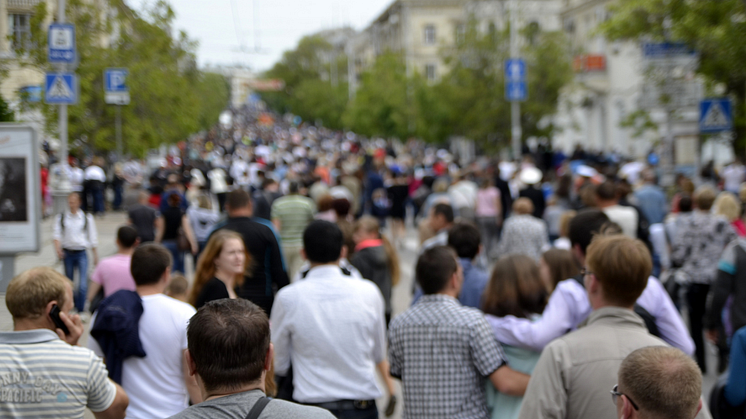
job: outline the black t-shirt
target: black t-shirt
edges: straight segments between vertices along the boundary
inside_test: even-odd
[[[155,232],[154,223],[159,214],[158,211],[151,207],[140,204],[136,204],[131,207],[128,212],[128,216],[138,233],[141,243],[152,242],[155,238]]]
[[[178,235],[178,230],[181,226],[182,220],[184,213],[181,208],[177,207],[173,207],[169,206],[162,214],[164,219],[164,231],[162,240],[175,240]]]
[[[205,283],[195,302],[195,308],[199,309],[207,303],[219,299],[230,298],[228,290],[224,282],[214,277]]]
[[[213,232],[223,229],[234,231],[240,234],[243,238],[245,247],[251,258],[249,265],[251,269],[251,275],[246,277],[243,286],[237,289],[237,296],[250,300],[264,309],[270,315],[275,291],[289,284],[289,280],[283,264],[280,248],[274,233],[270,228],[247,217],[235,217],[217,225]]]

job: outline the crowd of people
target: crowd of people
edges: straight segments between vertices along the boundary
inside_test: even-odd
[[[35,418],[43,412],[57,412],[59,417],[80,417],[86,405],[97,417],[256,418],[374,418],[391,415],[402,405],[404,418],[711,418],[701,398],[707,339],[719,349],[718,373],[731,369],[725,387],[725,401],[737,409],[746,399],[746,228],[744,212],[746,169],[737,162],[723,169],[721,183],[713,173],[698,186],[682,175],[668,193],[659,186],[656,166],[576,150],[570,157],[542,146],[515,163],[481,156],[469,163],[450,153],[412,140],[405,143],[366,138],[303,125],[246,108],[233,111],[233,128],[218,127],[162,159],[154,169],[134,159],[114,167],[117,192],[112,208],[126,210],[128,222],[117,231],[117,254],[99,260],[96,215],[104,210],[106,176],[99,158],[83,171],[99,179],[68,196],[69,209],[53,218],[55,249],[69,280],[49,268],[30,269],[12,280],[6,298],[16,331],[0,334],[1,415]],[[408,263],[415,269],[412,293],[412,305],[400,314],[393,309],[392,296]],[[74,346],[88,332],[88,350]],[[96,269],[88,280],[88,252]],[[418,231],[416,250],[407,224]],[[403,400],[397,399],[396,380],[401,381]],[[417,251],[411,263],[402,256]]]

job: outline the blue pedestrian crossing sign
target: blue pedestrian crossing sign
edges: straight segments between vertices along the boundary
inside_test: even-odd
[[[701,133],[718,133],[732,130],[733,126],[732,104],[730,100],[726,98],[716,98],[712,99],[706,99],[700,102],[700,115],[699,124]]]
[[[528,95],[527,82],[526,83],[527,70],[525,61],[521,59],[509,59],[505,61],[504,69],[505,73],[505,91],[506,99],[511,102],[520,101],[525,101]]]
[[[78,83],[77,76],[73,73],[46,73],[45,94],[45,102],[48,104],[66,104],[70,105],[78,103]]]
[[[50,24],[48,32],[48,59],[50,63],[75,63],[76,59],[76,46],[75,27],[71,24]]]

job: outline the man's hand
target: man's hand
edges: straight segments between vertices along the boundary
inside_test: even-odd
[[[64,254],[63,250],[59,249],[57,249],[56,253],[59,260],[63,260],[64,258]]]
[[[710,330],[706,330],[705,334],[707,339],[713,343],[717,343],[719,335],[717,329],[714,329]]]
[[[80,337],[81,337],[84,331],[84,327],[81,320],[79,315],[74,315],[70,316],[63,312],[60,312],[60,317],[67,327],[70,333],[71,334],[66,335],[62,330],[58,328],[55,330],[60,339],[66,342],[71,345],[76,346]]]

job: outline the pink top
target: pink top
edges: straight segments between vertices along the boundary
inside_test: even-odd
[[[97,266],[91,278],[92,281],[103,286],[104,292],[104,296],[107,297],[121,289],[135,291],[135,283],[130,271],[131,256],[116,254],[110,257],[102,259]]]
[[[500,192],[496,187],[492,186],[485,189],[478,189],[477,195],[475,215],[478,217],[497,217],[499,214],[497,202],[500,198]]]

